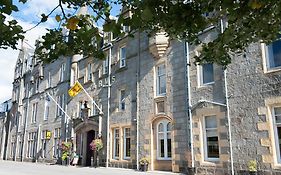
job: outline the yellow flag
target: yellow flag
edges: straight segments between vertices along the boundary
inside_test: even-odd
[[[46,139],[50,139],[51,137],[51,131],[47,131],[46,134]]]
[[[72,97],[76,96],[82,89],[82,85],[78,82],[76,82],[73,87],[72,87],[68,90],[68,94]]]

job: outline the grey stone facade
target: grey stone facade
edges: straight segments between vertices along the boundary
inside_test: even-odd
[[[151,51],[150,47],[157,47],[158,41],[153,38],[148,38],[145,33],[136,33],[134,38],[127,37],[111,40],[112,45],[105,46],[104,52],[109,55],[111,62],[111,74],[110,99],[108,92],[108,72],[105,72],[105,60],[98,60],[94,58],[87,58],[77,55],[70,57],[62,57],[56,61],[49,64],[43,64],[28,56],[30,50],[24,48],[19,56],[15,73],[13,104],[13,115],[10,125],[11,125],[8,146],[8,159],[20,161],[32,161],[60,163],[61,152],[56,150],[62,141],[73,140],[73,149],[80,157],[79,164],[85,166],[92,165],[91,158],[92,152],[89,148],[90,141],[101,136],[104,146],[99,155],[99,165],[104,166],[108,165],[113,167],[132,168],[136,169],[141,158],[146,157],[151,162],[149,167],[151,170],[186,171],[189,137],[187,124],[188,120],[186,107],[187,103],[186,83],[182,84],[186,78],[186,71],[185,67],[186,61],[184,44],[177,41],[170,41],[165,44],[165,50],[160,57],[156,57],[159,51]],[[166,148],[165,158],[158,158],[161,149],[157,145],[158,124],[162,121],[167,122],[171,127],[168,135],[162,136],[168,139],[164,142],[172,146]],[[163,94],[157,96],[157,74],[159,65],[164,66],[165,86]],[[70,97],[66,91],[78,80],[88,94],[82,90],[76,97]],[[120,48],[126,46],[125,65],[120,66]],[[119,131],[118,154],[116,152],[115,130]],[[56,104],[52,98],[65,110],[68,116],[58,110]],[[50,139],[45,138],[44,131],[49,131],[53,134]],[[92,103],[91,97],[102,110],[101,112]],[[122,89],[124,91],[122,102],[120,101]],[[109,130],[107,130],[107,119],[109,115]],[[129,142],[124,141],[126,134]],[[60,129],[59,138],[56,132]],[[63,102],[58,98],[64,98]],[[161,152],[164,154],[164,147]],[[129,151],[124,149],[128,147]]]
[[[168,39],[162,32],[149,37],[144,33],[135,33],[135,37],[113,38],[105,43],[103,49],[109,59],[103,60],[75,55],[71,57],[62,57],[54,62],[44,65],[28,56],[30,50],[25,49],[20,53],[15,72],[13,104],[11,114],[7,154],[8,159],[27,161],[36,161],[60,163],[61,153],[57,146],[63,141],[72,140],[73,144],[73,149],[80,158],[78,163],[83,166],[91,166],[93,153],[89,146],[92,140],[100,137],[105,145],[99,153],[99,165],[123,168],[140,168],[138,161],[142,158],[146,158],[150,161],[148,169],[190,173],[193,169],[195,174],[247,174],[251,162],[257,162],[256,170],[262,174],[281,174],[280,164],[278,157],[278,143],[272,108],[281,106],[280,81],[280,68],[267,71],[263,44],[256,43],[249,46],[243,54],[232,55],[234,61],[224,70],[220,65],[213,65],[209,68],[212,74],[205,72],[210,81],[205,84],[203,65],[193,65],[195,55],[200,54],[201,47],[191,45],[186,48],[186,43]],[[87,93],[82,90],[76,97],[70,97],[67,92],[78,80]],[[217,34],[213,30],[202,32],[200,37],[205,43],[213,40]],[[47,92],[65,109],[67,115],[58,110],[55,102],[47,97]],[[42,135],[43,131],[51,131],[52,135],[50,139],[44,139]],[[122,62],[121,50],[124,46],[126,50],[125,63]],[[208,127],[207,118],[213,119],[212,127]],[[46,119],[46,102],[50,108]],[[209,149],[213,149],[215,155],[209,155]],[[93,99],[98,106],[93,105]],[[60,134],[56,133],[60,128]]]
[[[280,82],[280,72],[278,68],[273,71],[269,71],[265,70],[266,62],[264,51],[265,46],[260,43],[256,43],[249,46],[244,53],[232,55],[232,63],[228,65],[225,73],[221,66],[215,65],[213,67],[214,82],[207,85],[200,86],[200,64],[198,66],[191,64],[190,68],[191,100],[193,124],[193,131],[195,170],[196,174],[231,174],[231,162],[229,128],[229,122],[231,127],[233,164],[234,174],[247,174],[249,171],[249,163],[253,161],[257,163],[257,172],[263,174],[279,174],[280,170],[278,160],[276,141],[276,135],[274,135],[274,125],[272,112],[272,108],[280,105],[280,86],[276,85]],[[219,149],[219,158],[214,161],[206,159],[206,154],[204,137],[206,137],[204,118],[211,115],[215,115],[217,119],[217,130]],[[189,55],[192,62],[195,55],[200,53],[200,46],[189,46],[190,51]],[[215,38],[214,31],[208,31],[202,34],[205,43]],[[228,99],[228,107],[229,111],[227,113],[227,104]],[[227,120],[229,115],[230,121]]]

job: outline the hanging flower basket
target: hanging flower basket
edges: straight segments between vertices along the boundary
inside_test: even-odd
[[[101,139],[96,139],[92,140],[92,142],[90,143],[90,147],[92,151],[97,151],[97,152],[99,151],[103,148],[103,144]]]
[[[148,170],[148,166],[150,162],[149,159],[150,158],[144,157],[142,158],[141,158],[139,162],[140,164],[140,170],[143,171],[147,171]]]
[[[63,162],[64,160],[68,160],[67,159],[71,154],[72,147],[72,143],[70,142],[62,142],[61,145],[62,154],[62,158]]]

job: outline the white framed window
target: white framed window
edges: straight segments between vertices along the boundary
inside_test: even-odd
[[[65,63],[62,63],[60,68],[60,72],[59,81],[62,82],[63,82],[65,77],[64,78],[65,70]]]
[[[18,157],[21,157],[22,156],[22,152],[23,144],[22,146],[23,142],[23,134],[19,134],[18,137],[18,150],[17,148],[18,154],[17,152]]]
[[[88,63],[87,68],[87,75],[86,79],[87,77],[86,82],[91,81],[93,81],[93,77],[92,68],[92,64],[90,63]]]
[[[50,104],[50,100],[48,96],[46,96],[45,102],[44,115],[44,119],[45,121],[48,120],[49,116],[50,106],[49,106]]]
[[[28,98],[29,94],[28,82],[27,84],[26,82],[25,87],[25,91],[24,95],[25,93],[25,98]]]
[[[41,133],[41,145],[42,155],[40,155],[44,158],[46,158],[47,152],[47,145],[48,141],[47,136],[47,130],[43,130]]]
[[[161,120],[157,125],[157,160],[171,160],[172,155],[171,150],[172,152],[171,137],[171,133],[172,127],[171,122],[170,122],[167,120]]]
[[[51,72],[48,72],[47,86],[47,88],[50,88],[51,87],[51,83],[52,79]]]
[[[59,128],[55,128],[54,132],[53,136],[54,134],[53,150],[53,156],[54,158],[58,158],[60,155],[60,143],[61,133],[61,129]]]
[[[217,128],[217,120],[216,116],[212,115],[214,116],[205,116],[204,119],[204,157],[206,161],[218,161],[219,159],[219,144]]]
[[[273,124],[274,128],[275,145],[276,148],[277,160],[278,163],[281,163],[281,106],[277,106],[279,107],[273,107],[272,110],[272,115],[274,126]]]
[[[199,66],[198,81],[200,82],[200,86],[202,86],[212,84],[214,83],[214,67],[212,63],[205,63],[207,64],[203,64]]]
[[[123,149],[124,156],[123,154],[124,159],[130,159],[131,154],[130,149],[131,151],[131,145],[130,130],[131,132],[130,128],[124,128],[124,132],[123,130],[124,134],[123,146],[124,150]]]
[[[103,62],[103,69],[102,67],[103,74],[107,74],[108,72],[109,65],[108,58],[109,60],[108,56],[109,57],[107,53],[106,54],[106,58]]]
[[[32,112],[31,123],[36,123],[37,117],[37,113],[38,103],[33,103],[32,106]]]
[[[119,159],[120,147],[120,130],[117,128],[116,127],[113,131],[113,137],[114,135],[113,140],[113,159]]]
[[[124,25],[122,25],[122,28],[123,32],[128,33],[130,30],[130,26]]]
[[[278,40],[274,42],[268,45],[267,45],[263,43],[262,45],[263,47],[262,52],[264,59],[264,70],[266,71],[270,71],[274,70],[281,69],[281,41],[279,40]]]
[[[14,134],[11,138],[11,141],[10,146],[11,144],[10,151],[10,158],[13,158],[15,154],[16,139],[16,137]]]
[[[94,116],[98,115],[100,111],[99,111],[97,106],[93,103],[92,106],[92,115]],[[102,108],[99,101],[97,100],[95,100],[95,102],[100,108],[101,109]]]
[[[27,152],[27,157],[30,158],[35,157],[35,141],[37,133],[38,132],[30,132],[28,133],[28,137],[27,141],[28,139]]]
[[[119,111],[124,111],[125,109],[125,91],[123,88],[121,91],[120,89],[119,95],[120,93],[119,98],[120,96],[119,101]]]
[[[36,88],[35,91],[37,94],[39,92],[40,80],[39,78],[36,78],[35,83]]]
[[[166,68],[165,64],[161,64],[156,67],[156,96],[162,96],[166,95]]]
[[[126,66],[126,46],[124,46],[120,48],[119,51],[120,66],[120,68],[121,68]]]
[[[64,109],[65,109],[65,94],[63,94],[57,97],[57,101],[61,108]],[[57,106],[57,110],[56,113],[57,115],[55,116],[60,117],[64,114],[62,110]]]
[[[19,114],[18,117],[18,124],[17,122],[18,126],[24,126],[22,125],[23,123],[23,118],[22,114]]]
[[[24,107],[23,117],[22,121],[23,122],[22,125],[23,127],[26,119],[27,121],[27,116],[28,112],[27,111],[28,109],[26,104]]]

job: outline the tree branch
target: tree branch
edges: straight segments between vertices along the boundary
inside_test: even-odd
[[[42,23],[43,23],[41,19],[40,22],[39,22],[34,26],[24,31],[24,33],[29,31],[35,28],[41,24]],[[52,10],[47,16],[48,17],[60,6],[58,5],[53,9]]]
[[[63,1],[59,0],[59,7],[60,7],[64,18],[67,19],[67,17],[62,6],[62,2]]]

